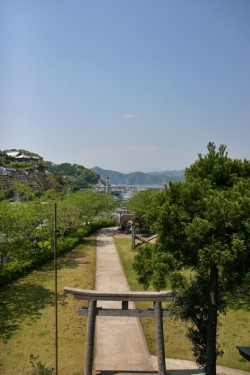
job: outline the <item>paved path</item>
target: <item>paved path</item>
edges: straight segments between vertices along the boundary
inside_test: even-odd
[[[153,371],[153,367],[149,353],[144,338],[141,331],[141,327],[138,319],[130,317],[97,317],[96,336],[95,370],[149,371]],[[96,290],[103,291],[128,291],[129,289],[120,261],[113,238],[113,228],[109,229],[103,229],[99,234],[97,238],[96,284]],[[112,308],[121,308],[121,302],[99,302],[99,306]],[[129,309],[133,305],[129,303]]]
[[[97,317],[95,349],[95,371],[113,371],[117,370],[124,371],[157,371],[157,358],[154,356],[150,356],[147,347],[138,318],[129,317]],[[96,290],[103,291],[128,291],[129,289],[126,278],[123,271],[113,238],[114,228],[100,230],[97,241],[96,280]],[[181,375],[202,374],[194,362],[172,359],[166,359],[167,375]],[[225,375],[249,375],[250,372],[243,371],[217,366],[217,373]],[[99,302],[98,306],[120,308],[120,302]],[[133,304],[129,302],[129,308],[134,308]]]

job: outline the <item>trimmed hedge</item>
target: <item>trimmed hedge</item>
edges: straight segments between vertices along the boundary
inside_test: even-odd
[[[4,286],[21,277],[25,275],[32,270],[37,268],[42,265],[47,263],[54,259],[54,254],[48,246],[41,251],[35,251],[31,256],[30,260],[22,260],[14,261],[4,264],[0,271],[0,287]],[[91,223],[82,227],[77,230],[74,237],[70,236],[64,238],[64,240],[58,239],[57,244],[57,255],[59,256],[71,250],[86,237],[97,231],[99,229],[106,227],[114,226],[115,224],[113,220],[103,220],[98,221],[94,221]]]

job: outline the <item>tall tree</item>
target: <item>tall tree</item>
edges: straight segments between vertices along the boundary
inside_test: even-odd
[[[25,204],[4,202],[0,202],[0,234],[2,238],[1,245],[3,253],[13,259],[24,259],[28,257],[35,242],[38,240],[41,233],[36,229],[45,221],[48,216],[49,209],[49,205],[42,205],[38,202],[33,202]]]
[[[154,189],[146,189],[148,190],[143,190],[139,191],[129,199],[126,205],[128,209],[135,212],[137,222],[139,222],[140,227],[144,226],[142,227],[148,228],[147,217],[147,213],[150,208],[151,205],[154,197],[158,190]]]
[[[139,270],[140,259],[143,259],[142,264],[146,264],[148,268],[140,270],[144,284],[151,282],[158,289],[163,288],[172,271],[176,281],[177,272],[184,267],[188,267],[194,270],[197,279],[201,278],[208,287],[201,289],[206,308],[203,312],[203,322],[201,326],[203,331],[203,356],[197,358],[205,367],[207,375],[216,375],[216,357],[219,353],[216,343],[218,320],[218,313],[224,310],[226,305],[223,296],[223,291],[231,290],[243,282],[250,269],[250,165],[248,161],[233,160],[228,157],[225,146],[221,145],[217,151],[214,143],[208,143],[208,152],[204,157],[199,153],[198,160],[185,171],[185,182],[170,183],[162,193],[156,195],[149,216],[152,228],[158,233],[158,243],[154,248],[152,252],[143,253],[143,249],[136,257],[134,267]],[[202,284],[196,283],[196,289],[201,293],[199,288]],[[151,258],[150,262],[145,261],[148,253]],[[190,292],[192,285],[188,285],[186,292]],[[194,316],[190,313],[188,317],[192,320]],[[204,332],[204,321],[206,329]]]
[[[81,191],[74,194],[70,194],[66,201],[70,205],[75,208],[76,215],[78,215],[78,218],[83,221],[87,221],[95,217],[104,213],[109,212],[113,209],[114,205],[114,198],[110,194],[106,194],[102,192],[90,190],[85,191]]]
[[[157,190],[153,189],[146,189],[148,190],[143,190],[139,191],[129,199],[127,204],[127,208],[135,212],[140,217],[146,214],[153,200],[153,198],[157,192]]]

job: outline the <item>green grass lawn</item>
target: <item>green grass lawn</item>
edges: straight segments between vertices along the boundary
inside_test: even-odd
[[[54,265],[52,263],[42,267],[10,285],[0,289],[0,315],[1,319],[0,330],[0,375],[25,375],[32,370],[29,360],[29,354],[39,355],[39,359],[42,363],[46,363],[48,367],[55,367],[55,333],[54,282]],[[77,375],[83,373],[83,368],[85,345],[85,337],[86,317],[78,317],[77,309],[82,306],[82,302],[74,300],[72,295],[66,295],[63,290],[64,286],[78,287],[88,289],[94,289],[95,283],[95,265],[96,243],[95,237],[91,236],[75,249],[58,260],[58,331],[59,375]]]
[[[0,315],[1,319],[0,330],[0,375],[25,375],[32,370],[28,359],[30,354],[39,355],[39,359],[49,367],[55,367],[54,328],[54,271],[53,262],[31,273],[27,276],[8,286],[0,289]],[[79,375],[83,373],[85,342],[86,317],[78,317],[77,310],[84,303],[74,300],[72,295],[66,295],[63,291],[64,286],[80,287],[87,289],[94,289],[95,281],[95,257],[96,241],[94,235],[86,240],[74,250],[58,260],[58,291],[59,297],[58,310],[59,346],[59,375]],[[223,357],[218,360],[218,364],[234,368],[250,371],[250,364],[239,355],[235,345],[249,345],[250,329],[248,325],[250,313],[249,300],[243,295],[234,297],[230,304],[230,308],[226,316],[221,317],[222,326],[219,331],[219,341],[225,353]],[[164,325],[166,357],[194,360],[189,342],[185,337],[185,324],[170,318],[164,318]],[[135,274],[131,266],[135,252],[131,250],[131,240],[116,238],[115,240],[128,281],[131,290],[143,290],[142,286],[138,284]],[[153,319],[143,318],[141,322],[151,354],[155,354],[155,336]],[[146,307],[149,305],[141,304],[140,306]]]
[[[223,357],[217,359],[218,365],[250,371],[250,363],[248,362],[239,355],[235,345],[246,346],[250,346],[250,330],[249,326],[250,314],[250,300],[249,296],[240,295],[242,296],[234,296],[234,298],[230,303],[230,307],[227,312],[226,316],[220,316],[220,320],[222,325],[219,329],[219,342],[224,353]],[[164,329],[165,349],[166,357],[189,360],[195,361],[191,348],[191,344],[185,336],[186,330],[186,324],[178,320],[171,318],[164,318]],[[135,273],[132,269],[133,258],[136,252],[131,250],[131,239],[115,238],[116,244],[127,279],[131,290],[143,290],[143,287],[137,282]],[[141,318],[141,323],[148,345],[150,353],[156,355],[155,344],[155,338],[154,321],[150,318]],[[136,305],[139,307],[153,307],[145,303]]]

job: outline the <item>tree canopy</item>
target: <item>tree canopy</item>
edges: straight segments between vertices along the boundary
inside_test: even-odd
[[[189,336],[192,340],[194,350],[198,363],[206,368],[206,373],[210,375],[216,375],[216,356],[221,353],[216,345],[218,321],[218,313],[224,311],[226,305],[224,296],[225,291],[232,290],[242,283],[250,270],[250,167],[250,163],[246,160],[233,160],[228,157],[226,146],[222,145],[216,150],[214,143],[208,143],[208,154],[203,156],[199,153],[198,160],[185,170],[185,181],[172,183],[161,192],[155,196],[148,217],[151,227],[158,235],[158,242],[149,251],[148,247],[141,248],[135,258],[134,267],[140,274],[140,281],[147,286],[151,283],[157,289],[164,288],[168,279],[177,287],[185,285],[181,277],[180,271],[185,267],[193,270],[192,282],[188,282],[180,294],[182,301],[179,305],[179,316],[187,318],[193,323]],[[201,302],[198,310],[194,308],[194,298],[190,299],[191,290],[202,297],[205,304]],[[197,325],[197,318],[201,311],[203,324]],[[207,287],[201,290],[202,284]],[[202,335],[197,341],[198,334]],[[184,297],[186,304],[182,303]]]
[[[30,256],[30,252],[36,248],[38,243],[43,248],[46,241],[48,249],[51,249],[53,238],[52,228],[53,214],[53,204],[57,201],[57,220],[58,238],[63,241],[67,235],[76,233],[77,230],[83,228],[91,221],[97,220],[99,216],[106,217],[106,213],[112,211],[114,199],[109,195],[99,192],[95,192],[91,190],[71,193],[64,197],[59,199],[54,190],[48,190],[44,196],[34,201],[29,201],[24,204],[5,201],[0,202],[0,251],[4,256],[8,256],[12,260],[22,260]]]

